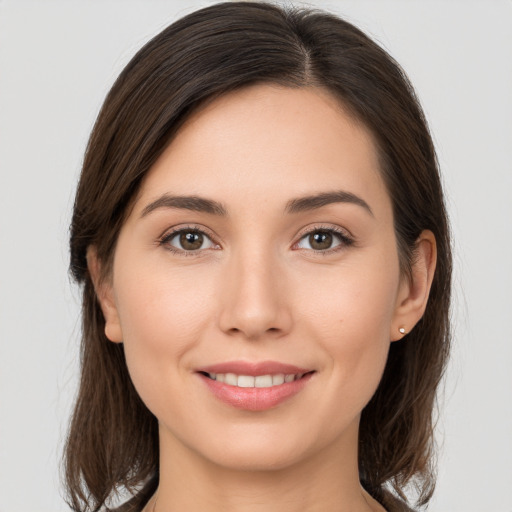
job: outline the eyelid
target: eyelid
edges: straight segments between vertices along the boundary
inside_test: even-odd
[[[293,245],[294,250],[303,250],[319,254],[327,254],[341,250],[342,250],[354,244],[356,240],[354,236],[346,229],[335,225],[327,224],[318,224],[320,225],[315,225],[304,228],[299,232]],[[299,242],[309,235],[319,231],[323,231],[332,233],[341,239],[341,243],[337,246],[324,250],[316,250],[312,249],[296,248]]]
[[[203,226],[189,224],[185,225],[180,225],[169,228],[157,239],[157,244],[162,246],[166,245],[166,249],[174,253],[187,256],[196,256],[207,250],[211,250],[212,248],[206,249],[200,249],[192,251],[188,251],[171,246],[169,243],[175,236],[183,232],[197,232],[207,237],[215,247],[213,249],[217,250],[221,247],[216,238],[217,238],[212,232]]]
[[[327,254],[339,251],[347,248],[355,243],[355,238],[347,229],[335,225],[322,223],[317,225],[308,226],[300,230],[295,238],[296,240],[292,245],[292,250],[302,250],[318,254]],[[215,245],[214,250],[221,249],[221,244],[217,241],[217,237],[207,228],[203,226],[192,224],[185,225],[178,225],[167,229],[157,240],[158,245],[165,245],[168,250],[175,253],[187,256],[196,256],[212,248],[188,251],[171,246],[168,242],[181,232],[194,231],[200,233],[208,238]],[[317,231],[324,231],[332,233],[341,239],[341,243],[335,247],[324,250],[320,250],[297,248],[298,243],[307,236]]]

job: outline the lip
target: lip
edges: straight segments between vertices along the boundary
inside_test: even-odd
[[[242,361],[233,361],[198,368],[197,374],[210,392],[223,403],[235,408],[250,411],[262,411],[270,409],[286,401],[299,393],[309,382],[315,370],[304,368],[293,365],[270,361],[254,363]],[[245,388],[229,385],[209,378],[205,373],[234,373],[240,375],[257,376],[271,374],[305,374],[301,379],[266,388]]]
[[[312,369],[302,368],[294,365],[282,363],[274,361],[250,362],[244,361],[231,361],[198,368],[196,372],[215,373],[233,373],[239,375],[256,376],[281,373],[286,374],[303,374],[313,371]]]

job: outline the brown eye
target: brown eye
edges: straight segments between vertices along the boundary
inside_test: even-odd
[[[333,240],[332,233],[324,231],[319,231],[321,232],[316,232],[309,235],[308,240],[310,245],[312,249],[317,250],[325,250],[331,248]]]
[[[181,251],[184,252],[200,251],[198,250],[213,248],[214,244],[208,236],[202,232],[197,230],[192,230],[182,230],[169,234],[163,241],[163,243],[168,244],[169,248],[177,252]]]
[[[326,229],[317,229],[304,235],[296,246],[301,249],[307,249],[319,252],[326,252],[339,246],[340,250],[344,246],[348,246],[353,243],[352,239],[345,235],[334,230]]]
[[[203,243],[203,234],[196,232],[182,232],[179,237],[179,241],[182,248],[186,250],[196,250],[200,249]]]

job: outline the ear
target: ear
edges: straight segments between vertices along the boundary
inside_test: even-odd
[[[410,332],[422,317],[425,311],[435,270],[437,258],[437,253],[435,235],[429,230],[424,230],[417,239],[411,269],[411,274],[410,278],[404,276],[400,285],[393,320],[391,326],[390,341],[396,341],[402,339],[404,335]]]
[[[121,343],[123,339],[121,327],[113,289],[112,279],[103,277],[101,273],[101,263],[97,255],[96,247],[89,246],[87,250],[87,262],[88,268],[94,287],[98,301],[102,310],[105,321],[105,335],[111,342]]]

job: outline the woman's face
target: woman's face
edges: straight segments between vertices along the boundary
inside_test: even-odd
[[[320,89],[294,89],[261,84],[225,95],[191,117],[147,175],[132,211],[120,233],[114,259],[112,279],[101,296],[109,339],[123,342],[130,375],[143,401],[159,420],[161,444],[229,468],[281,468],[337,449],[340,454],[355,450],[360,413],[374,393],[382,376],[391,340],[399,338],[400,307],[409,291],[400,276],[391,202],[380,175],[375,146],[367,130],[348,116],[328,93]]]

